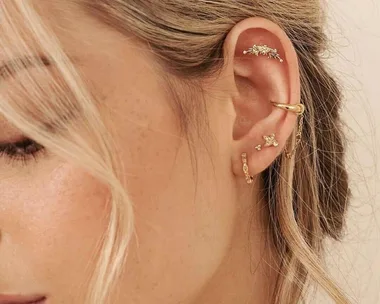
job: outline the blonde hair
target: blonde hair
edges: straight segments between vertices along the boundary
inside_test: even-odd
[[[319,0],[223,0],[217,1],[159,0],[77,0],[87,13],[94,16],[109,26],[127,35],[132,34],[149,45],[156,55],[164,70],[180,82],[192,87],[201,84],[200,80],[213,75],[223,67],[223,43],[227,33],[238,22],[251,16],[260,16],[271,20],[283,28],[293,43],[298,55],[302,87],[301,100],[306,106],[303,146],[296,153],[297,162],[280,157],[262,175],[270,220],[271,236],[282,261],[274,296],[274,303],[298,303],[304,299],[310,279],[321,286],[336,303],[349,303],[348,299],[330,278],[321,265],[323,254],[323,242],[326,237],[340,239],[349,197],[348,179],[344,164],[344,139],[339,113],[342,97],[337,83],[327,70],[320,56],[327,46],[327,40],[324,34],[324,19]],[[109,227],[104,237],[99,259],[93,278],[88,299],[88,303],[104,303],[123,269],[128,243],[133,233],[133,205],[123,188],[123,182],[115,172],[120,163],[112,152],[112,146],[93,99],[52,33],[44,26],[38,15],[26,1],[14,0],[14,12],[20,15],[29,28],[28,32],[58,68],[63,80],[48,88],[42,88],[29,76],[23,84],[34,103],[38,103],[38,115],[16,99],[10,103],[5,95],[0,96],[0,113],[26,134],[54,152],[79,164],[95,175],[111,189]],[[0,38],[0,45],[6,55],[11,57],[8,43],[17,41],[24,52],[32,57],[37,53],[23,39],[23,33],[14,27],[14,22],[9,14],[9,7],[0,1],[1,30],[8,34]],[[178,99],[177,106],[183,129],[188,135],[199,126],[196,122],[203,114],[202,105]],[[61,118],[72,107],[81,117],[81,125],[88,133],[80,137],[67,119]],[[46,102],[47,90],[67,92],[67,97],[54,103]],[[51,135],[41,117],[54,121],[62,132]],[[95,146],[89,146],[87,136],[95,139]],[[50,73],[41,69],[38,73]]]

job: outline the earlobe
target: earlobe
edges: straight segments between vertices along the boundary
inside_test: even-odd
[[[303,114],[304,108],[300,103],[300,85],[298,59],[292,43],[283,30],[271,21],[261,18],[249,18],[236,25],[225,40],[226,55],[232,57],[227,60],[230,64],[229,68],[233,69],[234,80],[237,93],[234,97],[234,103],[236,118],[233,133],[234,145],[232,158],[235,175],[245,176],[248,182],[248,176],[253,177],[266,169],[286,148],[286,143],[295,129],[297,118]],[[242,164],[246,169],[246,173],[242,169]],[[240,122],[244,120],[244,125]]]

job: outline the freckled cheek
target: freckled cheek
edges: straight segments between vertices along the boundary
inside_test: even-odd
[[[37,178],[18,184],[19,194],[12,203],[13,220],[7,227],[11,242],[16,249],[19,257],[33,265],[34,270],[45,278],[65,281],[78,280],[78,273],[84,273],[82,267],[88,263],[94,253],[94,249],[106,226],[107,214],[107,203],[108,194],[105,188],[93,178],[81,170],[68,164],[64,164],[57,167],[48,174],[41,175]],[[55,275],[60,272],[60,279]]]

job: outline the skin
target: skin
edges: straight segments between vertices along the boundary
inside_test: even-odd
[[[270,107],[267,98],[294,103],[299,102],[298,68],[295,54],[285,34],[275,25],[265,19],[253,18],[242,21],[231,30],[225,43],[227,58],[223,74],[212,82],[202,84],[210,92],[205,98],[213,141],[208,142],[208,152],[196,138],[194,145],[199,168],[196,184],[188,144],[179,131],[179,117],[172,107],[173,99],[165,89],[156,57],[139,41],[124,36],[63,1],[40,1],[35,1],[43,19],[55,32],[67,54],[90,86],[91,91],[101,102],[101,113],[107,127],[114,136],[118,152],[125,165],[126,187],[135,207],[135,225],[139,243],[132,239],[125,271],[118,285],[121,292],[113,295],[112,303],[166,304],[217,303],[269,303],[277,275],[275,270],[278,259],[268,238],[268,223],[264,201],[259,201],[260,180],[256,178],[281,152],[295,125],[295,116]],[[102,184],[80,167],[56,155],[48,153],[37,161],[23,165],[9,162],[3,155],[0,159],[0,234],[0,293],[47,295],[49,304],[68,303],[82,303],[95,255],[99,237],[106,230],[108,190]],[[276,61],[261,57],[237,55],[255,39],[276,46],[286,57],[286,62],[281,65]],[[22,133],[0,116],[0,142],[11,141],[21,137]],[[262,135],[275,132],[281,146],[257,152],[254,145],[263,142]],[[246,185],[240,155],[247,151],[251,175],[256,176],[253,186]],[[23,75],[18,75],[14,80],[3,83],[0,88],[2,93],[17,85]],[[16,50],[18,45],[9,45]]]

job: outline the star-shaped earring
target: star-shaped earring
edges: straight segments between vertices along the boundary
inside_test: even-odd
[[[257,151],[261,151],[263,147],[269,147],[274,146],[272,147],[277,147],[279,144],[275,137],[275,136],[274,132],[273,134],[267,136],[263,136],[264,140],[265,140],[265,144],[263,145],[260,144],[255,147],[255,148]]]
[[[263,136],[263,137],[265,141],[265,142],[264,146],[267,147],[273,146],[276,147],[280,144],[278,142],[275,138],[275,134],[274,133],[268,136]]]

